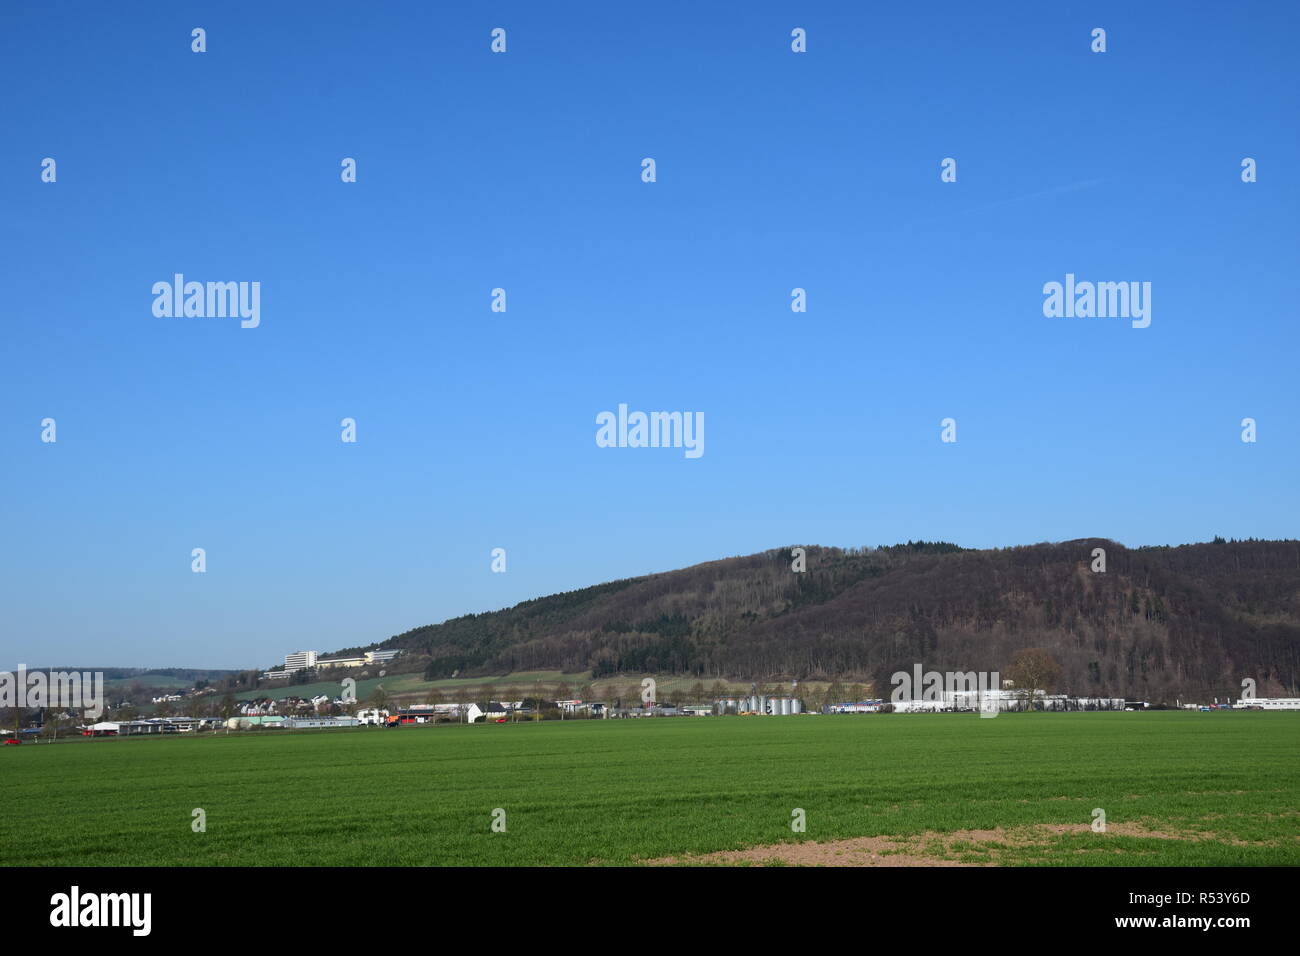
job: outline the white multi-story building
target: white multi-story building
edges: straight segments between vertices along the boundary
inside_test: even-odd
[[[293,652],[284,658],[284,670],[291,672],[306,669],[315,668],[319,654],[313,650]]]

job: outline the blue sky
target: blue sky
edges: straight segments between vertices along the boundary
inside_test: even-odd
[[[0,366],[1,664],[269,666],[294,649],[363,645],[422,624],[580,586],[793,543],[859,546],[926,537],[980,548],[1103,535],[1133,545],[1239,537],[1300,537],[1297,370],[1297,8],[1290,4],[929,4],[880,12],[846,4],[478,4],[151,4],[152,9],[7,4],[0,18],[0,202],[6,301]],[[707,450],[695,461],[676,449],[597,448],[595,416],[624,402],[634,409],[704,412]],[[153,316],[151,286],[179,272],[194,280],[261,282],[261,323]],[[1065,277],[1152,283],[1152,320],[1044,318],[1042,285]],[[1242,157],[1258,160],[1258,183],[1240,182]],[[791,28],[807,29],[808,53],[790,52]],[[940,183],[942,158],[958,159],[958,182]],[[507,573],[490,572],[491,548],[507,548]],[[341,158],[357,159],[358,182],[340,182]],[[340,442],[341,418],[357,419],[358,442]],[[507,53],[489,52],[492,28],[507,29]],[[1107,29],[1107,53],[1089,52],[1093,27]],[[1258,442],[1240,441],[1241,418],[1258,420]],[[191,28],[206,28],[208,52],[191,53]],[[489,311],[492,288],[507,289],[508,312]],[[57,183],[40,182],[42,158],[57,159]],[[942,418],[956,418],[958,442],[940,442]],[[40,442],[44,417],[57,419],[58,443]],[[190,572],[193,547],[207,549],[207,573]],[[808,312],[790,311],[792,288],[807,289]],[[657,183],[641,182],[642,158],[657,160]]]

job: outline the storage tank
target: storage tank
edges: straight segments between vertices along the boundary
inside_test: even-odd
[[[801,714],[803,711],[803,704],[802,700],[796,698],[791,701],[792,708],[791,711],[792,714]]]
[[[781,698],[781,715],[789,715],[793,713],[792,706],[792,702],[790,698]]]

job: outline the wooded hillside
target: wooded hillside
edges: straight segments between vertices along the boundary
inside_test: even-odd
[[[1239,541],[1133,549],[1102,539],[979,551],[926,541],[873,549],[806,548],[806,572],[793,572],[790,547],[535,599],[502,611],[470,615],[408,631],[377,646],[407,650],[404,663],[422,666],[428,678],[560,669],[570,673],[591,669],[594,678],[625,672],[755,680],[822,679],[872,681],[887,691],[889,674],[922,663],[927,670],[1006,670],[1016,650],[1042,646],[1062,665],[1062,691],[1162,700],[1178,697],[1238,697],[1243,677],[1256,679],[1259,695],[1296,694],[1300,675],[1300,541]],[[1091,571],[1095,547],[1106,550],[1106,572]]]

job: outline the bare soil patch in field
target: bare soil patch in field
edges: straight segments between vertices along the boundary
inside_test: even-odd
[[[1008,851],[1047,846],[1058,835],[1093,833],[1088,823],[1066,824],[1045,824],[1009,829],[965,830],[948,833],[929,832],[910,836],[874,836],[823,842],[783,843],[740,850],[646,860],[646,865],[762,865],[903,867],[908,866],[995,866]],[[1100,841],[1114,835],[1173,840],[1206,839],[1206,834],[1176,834],[1150,828],[1138,823],[1107,823],[1106,832],[1093,834]]]

